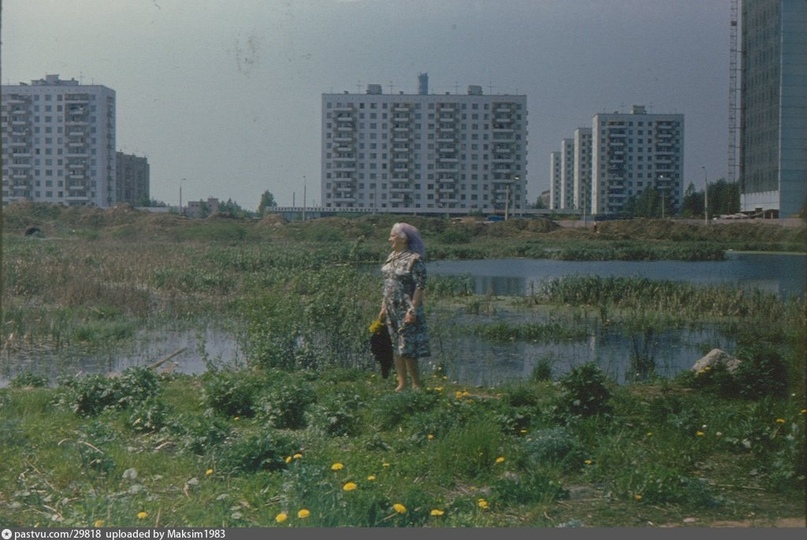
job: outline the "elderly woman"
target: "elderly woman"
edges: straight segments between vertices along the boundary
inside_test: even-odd
[[[417,228],[407,223],[400,222],[393,225],[388,240],[393,248],[382,267],[383,283],[382,303],[379,319],[386,322],[392,340],[394,361],[398,383],[395,391],[401,391],[407,387],[407,374],[412,378],[412,388],[420,388],[418,358],[430,356],[429,336],[424,315],[424,298],[426,282],[425,248]]]

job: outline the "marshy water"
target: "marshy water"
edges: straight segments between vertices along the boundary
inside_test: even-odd
[[[507,381],[529,378],[539,363],[551,365],[553,377],[585,362],[594,362],[616,380],[623,382],[631,376],[631,358],[639,354],[653,359],[657,376],[670,377],[688,368],[711,348],[731,349],[734,345],[715,328],[704,327],[664,330],[642,335],[630,334],[601,322],[593,317],[581,323],[588,329],[586,336],[579,339],[547,343],[517,341],[498,343],[465,333],[434,332],[433,357],[423,364],[424,373],[437,366],[444,368],[450,379],[463,384],[494,386]],[[701,284],[729,284],[758,289],[781,296],[804,298],[807,279],[807,256],[794,254],[729,253],[726,262],[685,262],[675,261],[629,262],[617,261],[589,262],[524,259],[441,261],[427,263],[430,275],[465,277],[472,281],[476,294],[500,297],[528,295],[544,281],[574,275],[640,277],[652,280],[679,281]],[[142,331],[126,346],[89,354],[44,351],[24,354],[4,353],[0,360],[0,388],[18,374],[29,371],[56,380],[59,376],[81,373],[116,373],[133,366],[145,366],[172,356],[164,365],[180,373],[201,374],[211,365],[242,365],[246,362],[236,331],[218,327],[212,322],[201,322],[193,327]],[[531,310],[501,308],[472,314],[464,310],[433,315],[430,325],[470,325],[497,322],[519,323],[542,322]],[[368,366],[373,365],[368,349]]]

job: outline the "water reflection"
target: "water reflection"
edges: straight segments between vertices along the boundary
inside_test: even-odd
[[[684,261],[562,261],[543,259],[517,259],[438,261],[427,264],[428,271],[433,275],[468,276],[473,279],[476,294],[492,294],[500,296],[518,296],[530,293],[530,287],[537,287],[542,281],[573,275],[595,275],[603,277],[639,277],[653,280],[680,281],[701,284],[727,284],[759,289],[777,294],[784,298],[795,297],[804,299],[807,280],[807,256],[799,254],[743,253],[729,252],[725,261],[688,262]]]

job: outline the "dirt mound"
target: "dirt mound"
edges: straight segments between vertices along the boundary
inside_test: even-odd
[[[284,217],[279,214],[268,214],[262,218],[259,223],[259,226],[264,227],[268,226],[272,227],[281,226],[287,224],[288,222]]]

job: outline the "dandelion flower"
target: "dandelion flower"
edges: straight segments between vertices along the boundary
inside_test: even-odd
[[[331,468],[332,471],[337,471],[343,469],[344,465],[341,463],[337,462],[332,465]]]
[[[478,504],[479,508],[484,509],[490,508],[489,507],[489,503],[484,499],[481,498],[478,500]]]
[[[807,409],[802,409],[800,412],[800,414],[807,414]]]
[[[93,525],[97,528],[103,527],[104,523],[104,521],[100,519],[99,519],[95,521]]]
[[[641,501],[642,499],[642,495],[640,494],[636,494],[635,493],[634,498],[637,501]]]
[[[434,435],[432,434],[428,434],[427,437],[428,440],[432,440],[434,439]]]
[[[236,421],[240,420],[240,417],[239,416],[235,416],[234,419],[234,421]]]
[[[505,459],[502,455],[495,460],[495,463],[499,464],[505,461]]]
[[[292,456],[293,458],[294,459],[301,459],[303,457],[301,453],[296,453]]]
[[[390,467],[390,464],[386,462],[385,462],[381,465],[384,467]]]
[[[583,462],[587,465],[591,465],[592,464],[592,460],[590,459],[588,459]]]
[[[776,423],[780,424],[784,424],[785,423],[785,419],[781,418],[777,418],[776,421]]]
[[[527,430],[525,429],[521,429],[520,432],[522,434],[526,434],[527,432]]]
[[[288,464],[289,463],[291,463],[292,459],[292,458],[293,457],[289,456],[285,458],[285,462]]]
[[[141,519],[145,519],[148,517],[148,513],[144,511],[140,511],[137,515],[137,518],[143,520]]]
[[[351,491],[356,489],[358,485],[353,482],[346,482],[348,483],[344,484],[343,489],[345,491]]]
[[[310,511],[306,509],[302,509],[298,511],[298,518],[303,519],[308,518],[310,515]]]
[[[405,514],[407,511],[406,507],[403,504],[399,503],[394,503],[393,508],[397,513],[401,514]]]
[[[286,521],[288,519],[288,515],[286,513],[282,512],[275,517],[275,521],[278,523],[282,523]]]
[[[369,475],[367,478],[368,481],[374,481],[376,480],[376,476],[374,475]]]
[[[381,319],[374,319],[369,326],[369,330],[371,334],[374,334],[378,332],[382,329],[384,325],[380,320]]]
[[[209,476],[213,474],[214,473],[213,469],[207,469],[205,473],[206,476]]]
[[[696,436],[700,437],[704,436],[704,432],[702,431],[697,431]]]
[[[647,432],[646,436],[650,437],[654,434],[651,432]]]
[[[430,513],[431,516],[440,516],[444,515],[445,512],[443,510],[437,509],[432,509]]]

